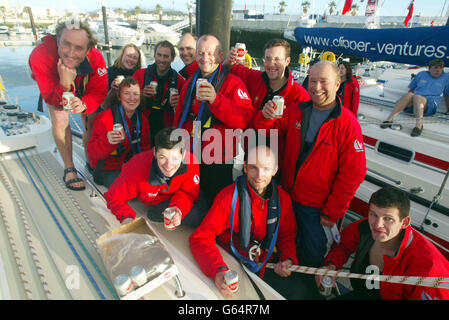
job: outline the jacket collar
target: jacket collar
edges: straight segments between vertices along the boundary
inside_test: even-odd
[[[342,115],[342,104],[341,99],[337,94],[336,99],[336,105],[334,108],[327,121],[338,118]],[[308,101],[301,103],[298,104],[298,105],[300,109],[303,113],[311,112],[312,108],[313,108],[313,104],[312,100],[308,100]]]
[[[163,174],[160,169],[157,163],[157,161],[155,155],[153,155],[153,157],[150,170],[149,180],[149,184],[152,185],[167,185],[169,186],[171,182],[174,178],[187,172],[188,168],[184,161],[183,159],[183,161],[178,169],[175,174],[171,177],[167,179]]]
[[[269,79],[265,70],[262,74],[262,78],[264,81],[266,85],[267,89],[267,93],[272,95],[273,96],[277,95],[281,95],[282,92],[288,92],[294,81],[291,73],[289,67],[286,67],[284,76],[288,79],[285,85],[283,86],[278,90],[274,92],[271,90]]]
[[[391,257],[385,256],[386,259],[392,259],[392,260],[396,259],[400,259],[400,258],[405,250],[409,247],[413,240],[413,228],[409,225],[408,227],[401,232],[403,236],[401,243],[397,251],[396,252],[394,257]]]
[[[273,194],[273,184],[271,181],[270,184],[267,186],[267,190],[264,196],[262,197],[258,194],[257,193],[250,184],[247,178],[246,180],[248,188],[250,191],[251,198],[253,201],[257,199],[259,199],[262,201],[269,200],[272,198]]]

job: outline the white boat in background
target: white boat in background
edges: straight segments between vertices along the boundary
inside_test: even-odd
[[[144,30],[140,29],[133,29],[124,25],[130,25],[123,22],[108,21],[108,35],[110,43],[113,48],[120,48],[130,43],[140,47],[145,39]],[[104,26],[102,22],[90,21],[89,25],[95,36],[100,46],[108,46],[105,40]]]
[[[166,26],[158,23],[153,22],[151,23],[142,23],[137,26],[141,26],[145,31],[145,43],[150,45],[154,45],[161,41],[167,40],[176,46],[178,44],[181,34]]]
[[[363,133],[367,162],[367,176],[357,191],[346,216],[353,220],[367,215],[369,198],[373,192],[386,185],[392,185],[407,192],[411,200],[411,212],[412,224],[434,242],[449,260],[449,183],[446,183],[449,175],[449,118],[444,98],[435,115],[424,117],[424,129],[420,137],[411,137],[410,134],[416,123],[414,115],[403,112],[395,117],[393,128],[381,129],[380,124],[386,119],[401,96],[406,93],[413,75],[428,68],[415,66],[426,65],[431,59],[424,54],[424,50],[419,54],[414,41],[423,40],[419,45],[442,49],[449,48],[448,39],[438,35],[449,33],[449,27],[389,29],[311,28],[297,28],[293,30],[286,30],[284,37],[297,41],[303,46],[302,65],[292,72],[300,84],[308,71],[308,63],[325,55],[338,62],[343,58],[343,54],[350,54],[364,57],[373,61],[353,66],[353,74],[358,75],[361,90],[358,117]],[[442,57],[449,66],[448,53]],[[393,50],[384,50],[387,46]],[[392,38],[397,31],[397,38]],[[324,50],[319,52],[313,49]],[[415,63],[409,65],[403,63]]]
[[[9,32],[9,27],[5,25],[0,25],[0,34],[5,34]]]

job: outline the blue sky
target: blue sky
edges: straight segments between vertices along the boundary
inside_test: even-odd
[[[20,4],[43,8],[72,9],[82,11],[100,10],[103,1],[107,7],[116,8],[129,9],[138,6],[144,9],[154,9],[157,3],[168,10],[174,9],[187,12],[186,0],[86,0],[9,0],[10,5]],[[415,0],[415,8],[414,13],[426,16],[440,16],[443,9],[443,15],[445,15],[449,4],[449,0]],[[247,9],[255,9],[259,11],[263,10],[267,13],[277,12],[279,7],[280,0],[273,1],[267,0],[234,0],[234,9],[243,9],[246,3]],[[380,6],[380,15],[394,15],[403,16],[407,14],[407,8],[411,0],[379,0]],[[287,3],[286,12],[293,14],[299,14],[300,10],[300,5],[304,0],[283,0]],[[317,13],[323,13],[325,6],[332,0],[308,0],[312,5],[313,11]],[[358,4],[361,9],[360,12],[364,11],[366,6],[367,0],[355,0],[352,2]],[[342,10],[345,0],[334,0],[337,4],[337,9]]]

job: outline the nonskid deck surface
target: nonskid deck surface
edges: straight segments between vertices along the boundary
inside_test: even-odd
[[[8,278],[8,283],[2,287],[2,299],[112,299],[117,297],[108,279],[95,243],[97,237],[108,230],[108,224],[101,215],[96,214],[91,202],[85,199],[86,193],[74,193],[64,187],[62,180],[62,168],[49,152],[42,154],[19,151],[16,158],[2,161],[0,167],[2,195],[1,206],[2,214],[0,224],[3,243],[8,244],[0,248],[4,267]]]
[[[81,192],[67,189],[62,180],[63,170],[57,153],[51,152],[38,153],[33,149],[25,151],[18,151],[4,158],[0,163],[0,240],[3,245],[0,248],[0,299],[90,299],[118,299],[103,263],[95,241],[101,235],[119,226],[118,221],[107,209],[101,197],[92,197],[92,188],[87,184],[86,190]],[[224,299],[215,287],[213,280],[202,274],[190,252],[187,239],[193,230],[183,225],[178,230],[169,232],[160,224],[150,223],[151,227],[168,249],[178,267],[180,280],[186,294],[183,299]],[[238,262],[220,247],[225,260],[232,269],[238,271],[240,278],[239,294],[233,296],[233,300],[243,299],[248,300],[259,299],[255,291]],[[178,299],[175,294],[177,289],[174,281],[168,281],[142,298],[147,299]],[[255,279],[267,299],[283,299],[280,295],[262,281]],[[129,203],[138,211],[137,216],[145,216],[145,206],[135,199]],[[80,163],[76,167],[89,178]],[[76,155],[75,162],[79,162]]]

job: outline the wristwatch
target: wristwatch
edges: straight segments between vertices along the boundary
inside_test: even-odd
[[[80,113],[84,113],[87,109],[87,107],[84,101],[82,101],[82,104],[84,107],[83,111]]]

